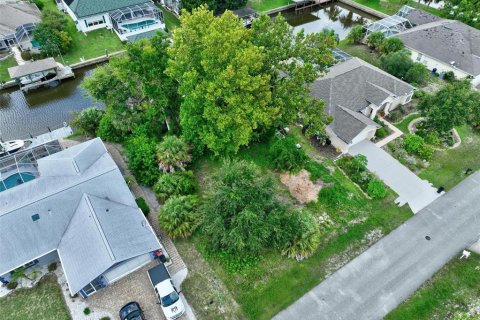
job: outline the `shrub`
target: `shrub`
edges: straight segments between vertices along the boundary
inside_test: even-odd
[[[293,171],[298,171],[304,166],[308,159],[303,149],[297,147],[295,138],[292,136],[287,136],[284,138],[274,138],[275,140],[271,146],[269,152],[272,159],[273,166],[278,170]]]
[[[405,47],[401,39],[394,37],[389,37],[391,38],[387,38],[383,39],[380,45],[380,52],[383,54],[388,54],[396,52],[401,50]]]
[[[384,138],[385,137],[388,135],[388,131],[383,127],[382,127],[378,129],[377,129],[375,133],[375,136],[380,139]]]
[[[454,73],[453,71],[449,71],[445,73],[443,77],[444,80],[450,82],[455,81],[456,78]]]
[[[213,178],[213,182],[201,209],[204,217],[202,229],[207,236],[212,251],[223,251],[240,255],[255,255],[268,245],[272,235],[272,226],[266,222],[279,204],[275,196],[275,185],[271,176],[261,173],[256,165],[245,161],[236,161],[234,162],[226,162]]]
[[[156,151],[157,159],[159,163],[159,167],[165,172],[172,172],[176,169],[184,170],[187,163],[191,162],[190,148],[186,142],[183,139],[173,135],[165,137],[162,142],[158,144]]]
[[[347,41],[352,44],[357,44],[361,42],[364,36],[364,27],[361,25],[357,25],[352,28],[347,36]]]
[[[88,315],[92,312],[91,311],[89,307],[85,307],[83,311],[84,315]]]
[[[427,131],[423,137],[425,141],[425,143],[432,145],[441,145],[441,142],[440,137],[438,133],[433,131]]]
[[[387,191],[383,182],[377,178],[374,178],[369,181],[368,185],[367,190],[368,195],[375,199],[382,199],[386,196],[387,192]]]
[[[295,233],[282,251],[282,254],[298,260],[302,260],[313,255],[319,246],[321,241],[321,235],[319,226],[314,217],[310,213],[303,211],[297,211],[295,217]]]
[[[32,2],[37,6],[39,10],[43,10],[44,6],[44,3],[40,0],[33,0]]]
[[[16,289],[18,285],[18,282],[16,281],[11,281],[7,284],[7,288],[10,290]]]
[[[173,238],[177,238],[179,237],[186,238],[191,235],[200,222],[200,216],[198,212],[198,200],[196,196],[191,195],[189,196],[183,196],[173,197],[167,200],[164,206],[160,209],[158,218],[160,226],[167,232],[167,234]]]
[[[144,135],[135,135],[125,143],[125,150],[128,160],[128,167],[131,171],[139,183],[148,186],[152,186],[157,180],[160,173],[158,168],[156,156],[156,145],[155,141]]]
[[[373,32],[368,35],[366,39],[367,44],[372,48],[374,49],[378,49],[381,45],[385,38],[384,33],[376,31],[378,32]]]
[[[160,201],[165,201],[169,198],[173,196],[187,195],[195,193],[197,189],[197,183],[194,175],[192,171],[180,171],[161,175],[156,183],[153,188],[154,191]]]
[[[426,83],[429,76],[429,72],[428,70],[423,64],[419,63],[412,63],[414,64],[410,67],[405,75],[405,81],[406,81],[413,84],[421,85]]]
[[[329,207],[337,207],[341,205],[342,203],[346,202],[347,196],[347,191],[341,186],[337,183],[336,182],[333,186],[325,187],[320,190],[319,195],[319,201]]]
[[[381,56],[380,59],[382,69],[391,74],[401,79],[404,79],[406,74],[413,65],[414,64],[410,57],[411,53],[407,50],[401,50],[396,52]]]
[[[113,124],[111,115],[107,112],[106,112],[101,119],[98,126],[97,132],[97,136],[101,138],[102,140],[107,141],[116,142],[118,143],[124,141],[125,138],[123,132],[115,128]]]
[[[79,112],[75,112],[72,120],[71,121],[71,125],[85,135],[92,137],[95,136],[97,131],[104,112],[94,107],[84,109]]]
[[[48,267],[48,271],[50,272],[54,272],[57,268],[57,263],[55,262],[53,262],[49,264]]]
[[[405,150],[409,153],[418,155],[421,159],[427,160],[431,159],[431,158],[433,154],[433,149],[430,147],[426,145],[424,140],[421,136],[413,134],[409,134],[405,136],[404,141],[404,146]]]
[[[141,210],[146,217],[150,212],[150,208],[143,197],[139,197],[135,199],[137,205]]]
[[[111,320],[111,318],[107,316],[100,318],[100,320]]]

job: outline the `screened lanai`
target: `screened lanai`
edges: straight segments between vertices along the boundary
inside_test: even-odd
[[[109,14],[114,28],[120,35],[142,29],[146,29],[153,25],[163,23],[163,14],[161,10],[151,2],[147,2],[142,4],[130,6],[113,11]]]
[[[397,34],[408,29],[412,27],[412,26],[408,19],[405,18],[398,15],[394,15],[385,18],[381,20],[374,22],[368,26],[366,33],[367,35],[373,32],[381,32],[387,37]]]
[[[62,150],[60,143],[57,140],[29,149],[17,152],[13,154],[0,157],[0,192],[7,190],[37,178],[39,175],[37,160],[58,152]]]

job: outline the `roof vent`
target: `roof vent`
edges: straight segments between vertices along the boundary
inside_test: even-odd
[[[34,220],[34,222],[39,220],[40,218],[39,214],[35,214],[31,216],[32,220],[33,222]]]
[[[105,211],[108,212],[109,212],[109,211],[108,207]]]
[[[455,65],[455,61],[450,61],[450,65],[454,66]]]

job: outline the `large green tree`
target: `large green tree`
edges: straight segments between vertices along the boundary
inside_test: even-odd
[[[446,132],[456,126],[462,125],[468,122],[475,124],[479,118],[478,114],[480,99],[480,94],[472,89],[469,81],[464,81],[446,85],[433,95],[428,95],[424,96],[418,106],[422,113],[427,119],[427,125],[436,131],[440,133]]]
[[[165,72],[168,59],[166,49],[169,45],[168,40],[161,34],[154,36],[150,41],[146,40],[136,42],[127,46],[127,55],[112,59],[108,64],[96,69],[91,77],[86,78],[83,85],[95,99],[102,101],[106,104],[108,116],[113,128],[123,133],[131,133],[136,126],[143,126],[145,131],[150,135],[158,136],[164,125],[169,129],[177,122],[179,99],[176,84]]]
[[[215,17],[205,7],[201,7],[181,16],[182,25],[175,32],[172,46],[169,51],[171,59],[167,70],[180,84],[179,92],[183,97],[180,115],[180,119],[184,136],[195,146],[205,146],[216,154],[229,154],[236,153],[240,147],[246,145],[259,133],[271,127],[288,124],[297,121],[307,125],[309,129],[307,133],[311,135],[323,133],[325,125],[329,120],[323,111],[323,103],[310,97],[309,83],[313,82],[334,61],[330,50],[335,44],[335,37],[329,33],[312,34],[308,35],[302,32],[295,34],[284,18],[278,17],[273,21],[266,15],[262,15],[253,24],[251,29],[245,29],[239,19],[229,11],[220,17]]]
[[[66,30],[67,20],[64,15],[56,11],[48,10],[43,10],[41,16],[42,22],[38,25],[36,27],[33,34],[34,39],[40,43],[42,54],[46,56],[55,56],[67,52],[70,48],[72,43],[72,39],[70,35]]]
[[[444,6],[443,10],[443,15],[451,19],[459,20],[476,28],[480,30],[480,0],[446,0]]]
[[[216,18],[210,10],[203,6],[192,11],[192,13],[184,12],[180,18],[182,26],[175,30],[172,45],[169,49],[170,60],[167,72],[179,82],[179,92],[183,97],[180,114],[183,136],[198,148],[207,147],[216,154],[236,153],[241,146],[248,144],[257,128],[270,126],[274,120],[278,111],[271,107],[271,95],[268,75],[261,72],[265,58],[262,50],[251,43],[251,31],[243,27],[240,19],[230,12]]]

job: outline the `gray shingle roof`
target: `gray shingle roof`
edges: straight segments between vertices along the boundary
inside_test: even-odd
[[[480,30],[471,27],[458,21],[450,20],[442,20],[415,27],[395,35],[402,40],[407,47],[416,50],[447,64],[454,61],[457,68],[474,76],[480,75]]]
[[[6,35],[10,34],[15,33],[17,27],[25,24],[32,23],[40,23],[40,11],[35,4],[22,1],[13,3],[9,2],[5,3],[0,3],[0,37]]]
[[[28,262],[51,251],[58,250],[72,295],[117,262],[158,249],[160,245],[153,231],[138,207],[118,168],[106,150],[100,139],[94,139],[42,159],[38,160],[40,177],[31,181],[0,193],[0,275]],[[32,220],[32,214],[38,214],[40,219],[36,221]],[[68,166],[68,161],[75,164]]]
[[[405,16],[404,17],[409,20],[409,21],[413,26],[417,26],[437,21],[441,20],[443,19],[439,17],[418,9],[413,9]]]
[[[344,141],[344,142],[349,143],[362,131],[368,126],[379,128],[380,126],[372,120],[361,113],[353,111],[347,108],[340,106],[335,107],[334,119],[331,125],[331,127],[338,137]]]
[[[95,15],[102,13],[107,13],[114,10],[130,6],[144,3],[152,1],[148,0],[65,0],[65,2],[75,14],[79,18]]]
[[[353,58],[333,66],[324,77],[318,79],[311,85],[311,91],[314,98],[325,100],[325,112],[334,117],[334,122],[332,125],[335,134],[348,143],[352,139],[351,134],[358,131],[360,127],[364,128],[367,124],[352,116],[352,113],[348,113],[343,110],[345,108],[357,113],[372,103],[378,105],[384,101],[389,95],[399,96],[408,94],[414,90],[414,87],[389,74],[382,70],[373,66],[358,58]],[[336,106],[342,106],[342,111]],[[356,129],[351,128],[354,124]]]

